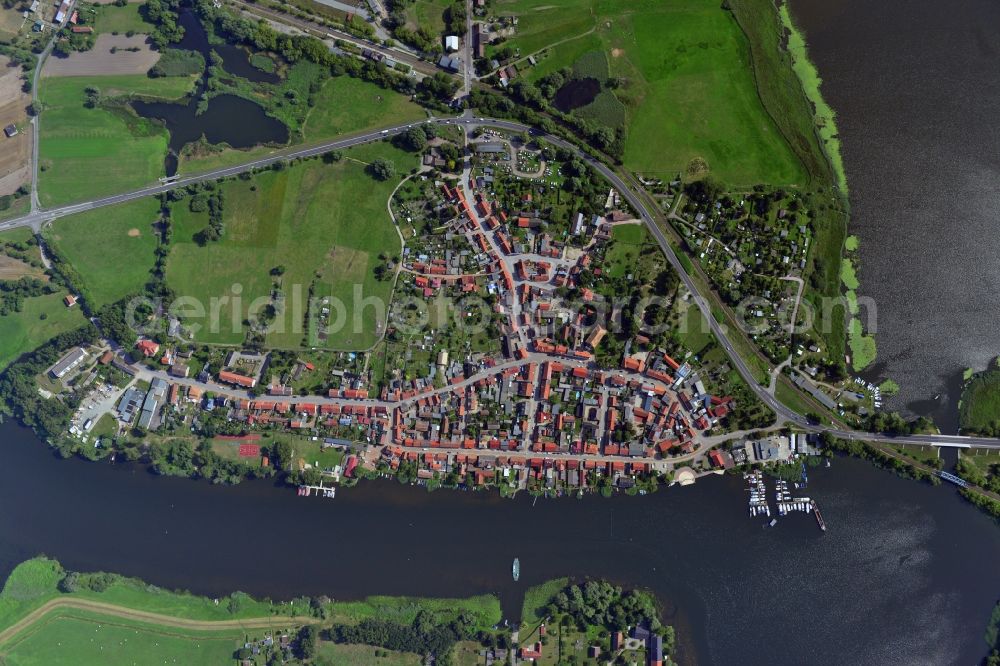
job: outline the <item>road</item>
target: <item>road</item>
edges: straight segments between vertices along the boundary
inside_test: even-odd
[[[714,335],[734,366],[760,400],[774,412],[779,420],[791,423],[808,432],[828,432],[839,438],[906,444],[920,444],[940,447],[975,448],[1000,450],[1000,439],[992,438],[937,434],[917,435],[891,435],[844,429],[810,423],[806,417],[791,410],[759,384],[744,359],[737,353],[724,326],[715,320],[708,302],[686,270],[642,199],[617,173],[570,142],[516,122],[468,116],[449,119],[433,118],[415,123],[398,125],[308,147],[277,151],[271,155],[239,165],[185,177],[125,193],[52,209],[36,211],[0,224],[0,231],[28,226],[37,231],[46,223],[61,217],[158,194],[195,183],[233,176],[283,160],[320,155],[331,150],[338,150],[395,136],[415,124],[426,123],[463,125],[467,127],[488,126],[518,133],[527,132],[552,144],[572,152],[585,161],[613,185],[637,212],[688,290]]]

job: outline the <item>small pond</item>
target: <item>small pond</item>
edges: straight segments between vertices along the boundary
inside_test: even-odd
[[[559,110],[566,113],[589,104],[594,100],[601,91],[601,84],[596,78],[589,77],[578,79],[572,79],[559,88],[554,97],[554,106]]]

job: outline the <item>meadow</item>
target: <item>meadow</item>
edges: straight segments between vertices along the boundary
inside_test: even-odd
[[[95,87],[105,96],[134,95],[172,100],[181,98],[191,90],[195,82],[193,77],[169,77],[152,79],[142,75],[44,78],[40,86],[41,113],[39,192],[42,205],[50,206],[88,199],[141,187],[163,177],[168,138],[166,129],[160,125],[137,117],[127,109],[86,108],[84,104],[88,87]]]
[[[587,59],[596,48],[604,52],[610,64],[610,75],[623,83],[613,94],[626,107],[628,134],[623,162],[629,170],[666,178],[686,172],[691,164],[707,163],[710,175],[730,186],[745,186],[763,182],[777,185],[802,184],[807,179],[801,163],[763,106],[757,91],[748,40],[732,16],[713,1],[680,2],[676,0],[593,0],[583,4],[566,0],[502,0],[497,3],[498,14],[514,13],[519,17],[518,34],[505,44],[521,49],[522,57],[551,45],[527,77],[532,80]],[[594,108],[579,114],[601,120],[620,117],[608,96]]]
[[[407,25],[413,29],[420,27],[427,29],[432,34],[443,34],[445,27],[443,16],[444,10],[452,4],[452,0],[416,0],[406,8]]]
[[[76,609],[54,611],[20,635],[3,649],[3,662],[10,666],[46,666],[52,664],[75,664],[81,666],[131,666],[138,663],[216,664],[233,663],[233,655],[245,640],[246,633],[239,629],[205,632],[163,627]]]
[[[142,14],[144,4],[131,2],[123,6],[118,6],[114,4],[106,4],[98,6],[96,13],[95,30],[99,33],[126,33],[130,32],[141,33],[150,33],[153,28],[152,24],[146,22]]]
[[[142,291],[150,276],[157,240],[153,227],[160,215],[158,199],[144,198],[129,202],[61,218],[45,231],[47,240],[70,262],[82,280],[81,288],[94,309],[118,300],[130,293]]]
[[[370,82],[347,76],[341,76],[327,80],[316,97],[316,103],[307,116],[303,130],[306,141],[317,141],[364,130],[424,119],[426,114],[421,107],[404,96],[393,91],[384,89]]]
[[[34,350],[55,336],[83,325],[85,320],[79,307],[67,308],[63,302],[64,292],[25,299],[21,312],[0,316],[0,371],[5,368],[22,354]]]
[[[363,297],[375,297],[388,305],[393,281],[377,281],[373,273],[380,254],[398,255],[401,242],[387,214],[387,201],[396,181],[376,181],[364,171],[367,163],[377,157],[390,159],[401,173],[415,163],[415,157],[382,142],[346,151],[342,160],[328,165],[318,159],[259,174],[252,179],[231,181],[223,185],[225,230],[222,239],[199,246],[193,237],[208,224],[207,213],[191,213],[186,200],[172,207],[173,243],[167,265],[167,281],[179,296],[194,297],[208,309],[212,300],[233,295],[232,285],[239,285],[241,301],[236,309],[232,301],[218,304],[218,326],[208,326],[208,319],[194,337],[204,343],[237,344],[244,340],[243,322],[254,299],[267,299],[276,281],[285,295],[285,305],[267,339],[268,347],[297,348],[303,344],[305,310],[294,307],[296,299],[304,306],[312,286],[315,297],[339,297],[347,306],[347,327],[331,336],[324,346],[336,349],[365,349],[377,341],[375,308],[359,311],[360,328],[352,333],[354,291],[357,284]],[[285,268],[280,278],[270,274],[277,267]]]

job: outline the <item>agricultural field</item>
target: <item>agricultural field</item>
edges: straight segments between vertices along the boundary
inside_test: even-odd
[[[94,309],[120,299],[129,293],[141,291],[149,279],[157,241],[153,225],[160,217],[159,202],[152,198],[144,198],[117,205],[62,218],[55,222],[46,232],[48,241],[75,269],[82,281],[81,290]]]
[[[220,304],[217,326],[205,322],[194,338],[208,343],[235,344],[244,341],[244,322],[254,299],[268,300],[276,284],[285,298],[266,340],[269,347],[299,348],[305,337],[305,303],[312,287],[314,296],[340,299],[346,306],[346,325],[338,332],[332,332],[324,347],[359,350],[373,345],[381,335],[376,326],[376,307],[368,307],[358,313],[360,326],[355,329],[353,307],[355,284],[365,297],[373,297],[388,306],[392,288],[392,280],[378,281],[373,274],[381,253],[399,254],[400,239],[388,216],[387,201],[397,180],[377,181],[366,173],[367,163],[379,156],[393,161],[398,172],[408,171],[416,158],[383,142],[346,151],[342,160],[328,165],[316,159],[275,171],[267,171],[250,180],[230,181],[224,185],[223,238],[200,247],[194,236],[209,224],[207,212],[191,212],[187,200],[173,204],[172,217],[174,228],[172,248],[167,265],[167,281],[179,296],[194,297],[208,309],[212,299],[233,295],[233,285],[238,285],[242,302],[236,312],[231,301]]]
[[[167,132],[161,125],[141,119],[124,109],[86,108],[84,104],[87,87],[97,88],[103,96],[142,95],[170,100],[179,99],[190,91],[195,82],[194,77],[168,77],[151,79],[144,75],[82,76],[44,78],[40,86],[40,98],[44,106],[41,117],[39,190],[42,205],[49,206],[88,199],[146,185],[164,175],[164,160],[167,150]]]
[[[587,3],[564,0],[499,0],[496,4],[497,14],[515,13],[520,19],[516,35],[502,45],[517,48],[522,58],[548,47],[538,58],[538,67],[524,72],[529,81],[591,59],[596,50],[606,55],[611,76],[622,84],[612,92],[604,89],[594,101],[574,113],[610,124],[622,116],[616,100],[626,107],[627,137],[624,162],[630,170],[668,179],[678,172],[701,176],[707,172],[729,185],[776,184],[801,184],[806,178],[802,166],[762,106],[756,89],[747,40],[736,21],[716,2],[701,0],[694,2],[647,0],[592,0]]]
[[[399,93],[381,88],[372,83],[348,76],[341,76],[327,80],[316,97],[316,103],[307,116],[303,130],[306,141],[315,141],[364,130],[424,119],[426,114],[421,107]]]
[[[152,50],[145,35],[137,34],[129,36],[123,33],[97,35],[93,48],[85,51],[75,51],[67,57],[54,57],[46,60],[42,73],[43,77],[84,76],[97,77],[110,76],[145,75],[160,58],[159,52]]]
[[[63,302],[64,292],[25,299],[21,312],[0,316],[0,371],[22,354],[34,350],[55,336],[83,325],[86,321],[79,307],[67,308]]]
[[[26,110],[31,101],[31,97],[23,91],[24,76],[20,66],[14,66],[6,56],[0,56],[0,128],[12,124],[18,128],[18,134],[12,138],[2,137],[4,149],[0,153],[0,198],[0,217],[17,215],[28,201],[25,196],[15,200],[4,195],[11,195],[30,180],[31,136],[32,131]]]

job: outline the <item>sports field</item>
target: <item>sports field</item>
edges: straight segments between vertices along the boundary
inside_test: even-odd
[[[152,224],[159,218],[159,204],[156,199],[146,198],[58,219],[46,232],[47,240],[72,264],[82,281],[81,289],[93,308],[97,308],[120,299],[129,293],[141,291],[149,279],[157,241]]]
[[[806,180],[803,168],[761,104],[755,85],[748,42],[733,17],[713,0],[497,0],[498,14],[514,13],[520,18],[516,36],[505,44],[520,48],[522,57],[549,47],[539,58],[537,67],[524,73],[531,80],[575,64],[598,49],[608,56],[611,76],[623,81],[614,94],[627,108],[628,133],[624,161],[628,169],[665,178],[688,171],[689,166],[705,162],[711,175],[732,187],[759,183],[798,184]],[[610,98],[589,111],[594,118],[613,112]]]
[[[316,103],[307,116],[304,128],[305,140],[313,141],[368,129],[394,125],[426,118],[426,114],[421,107],[401,94],[380,87],[372,83],[347,76],[341,76],[327,80],[316,97]]]
[[[41,203],[48,206],[88,199],[147,185],[165,174],[163,161],[167,151],[167,132],[162,126],[139,118],[125,109],[85,108],[87,87],[97,88],[104,97],[131,94],[171,99],[178,99],[191,91],[195,78],[177,77],[149,78],[144,75],[119,76],[43,78],[40,87],[40,98],[44,107],[41,115],[39,184]]]
[[[244,340],[244,325],[252,301],[260,299],[258,308],[264,308],[277,282],[284,297],[272,330],[267,337],[269,347],[300,348],[305,334],[305,307],[311,286],[316,297],[333,296],[345,304],[346,325],[323,345],[339,349],[366,349],[380,337],[376,329],[377,307],[358,308],[359,324],[354,326],[355,285],[362,298],[371,297],[388,305],[392,287],[391,280],[377,281],[373,272],[381,252],[398,255],[401,243],[387,213],[387,200],[397,180],[376,181],[365,172],[366,163],[379,156],[393,161],[399,174],[416,165],[416,157],[382,142],[346,151],[342,161],[328,165],[317,159],[276,171],[265,172],[248,181],[238,180],[224,184],[224,234],[221,240],[200,246],[192,238],[208,224],[207,213],[191,213],[186,201],[173,206],[173,242],[167,266],[167,280],[178,296],[194,297],[211,314],[215,299],[216,324],[206,315],[195,338],[208,343],[235,344]],[[283,266],[280,278],[271,275],[271,270]]]

